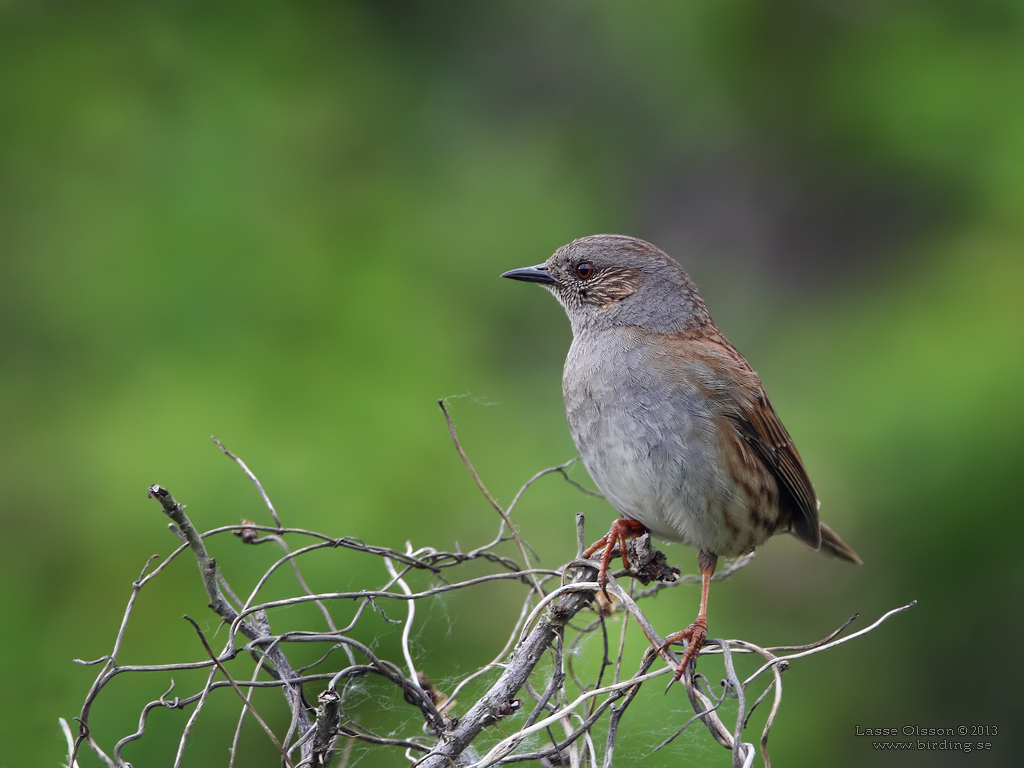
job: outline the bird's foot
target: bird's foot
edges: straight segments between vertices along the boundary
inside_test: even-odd
[[[638,537],[648,532],[646,527],[637,521],[626,518],[621,518],[614,521],[608,533],[588,548],[583,554],[584,558],[589,558],[603,548],[598,578],[598,583],[604,596],[610,600],[606,587],[608,578],[607,571],[614,550],[617,544],[625,569],[630,570],[626,548],[627,539]]]
[[[689,664],[695,664],[696,657],[706,641],[707,635],[707,625],[705,616],[699,616],[689,627],[666,638],[664,643],[659,650],[659,653],[666,650],[673,644],[685,640],[687,644],[673,678],[673,682],[678,681],[682,676]]]

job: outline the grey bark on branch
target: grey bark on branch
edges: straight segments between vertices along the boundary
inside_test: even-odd
[[[240,705],[229,763],[234,766],[246,718],[257,721],[284,764],[302,768],[348,764],[356,750],[401,749],[415,768],[483,767],[531,760],[593,768],[613,765],[617,736],[629,724],[626,711],[648,681],[672,675],[679,661],[643,612],[642,603],[665,589],[693,583],[700,577],[679,575],[644,536],[629,542],[629,560],[645,588],[618,583],[626,571],[610,574],[607,589],[614,602],[597,600],[597,561],[580,559],[586,543],[582,515],[576,515],[577,558],[556,570],[532,567],[529,547],[513,526],[513,514],[525,491],[543,477],[556,474],[578,486],[566,473],[573,461],[538,472],[524,484],[506,510],[493,499],[471,466],[448,419],[450,433],[470,473],[500,517],[496,538],[469,551],[406,547],[403,551],[303,529],[283,527],[263,487],[245,464],[219,444],[256,485],[276,525],[264,526],[248,521],[200,533],[168,490],[154,484],[148,491],[172,522],[172,530],[185,542],[150,571],[151,557],[133,587],[111,654],[85,664],[102,665],[79,714],[79,734],[69,746],[69,767],[84,744],[109,768],[127,767],[123,752],[145,736],[149,714],[156,709],[192,710],[182,727],[175,767],[185,764],[189,737],[204,708]],[[893,609],[862,630],[841,637],[849,622],[821,640],[804,646],[765,648],[745,640],[709,639],[700,656],[704,672],[715,655],[722,655],[726,687],[717,695],[705,675],[688,670],[681,682],[695,713],[655,749],[663,749],[694,723],[700,723],[737,766],[751,765],[758,750],[743,738],[754,710],[771,700],[758,743],[765,767],[771,766],[766,742],[782,703],[782,674],[794,660],[829,649],[870,632],[914,603]],[[198,659],[169,664],[127,665],[119,662],[123,637],[143,588],[185,552],[193,553],[211,610],[229,627],[223,652],[215,654],[198,624],[193,622],[206,654]],[[430,647],[413,649],[410,637],[422,628],[415,607],[445,594],[510,580],[520,582],[525,592],[506,643],[488,663],[446,683],[447,691],[440,691],[422,671],[433,666]],[[167,675],[203,670],[206,683],[193,693],[173,697],[174,685],[141,707],[138,730],[119,739],[109,754],[89,728],[90,715],[109,682],[120,674],[157,675],[164,691]],[[242,600],[207,551],[205,539],[235,533],[243,546],[269,545],[283,551]],[[357,568],[359,575],[382,580],[347,592],[317,592],[302,575],[299,565],[314,552],[333,551],[340,557],[369,558],[382,568]],[[401,651],[392,661],[353,637],[353,630],[375,620],[380,626],[401,625]],[[406,707],[406,725],[388,736],[368,729],[361,710],[369,702],[394,710]],[[273,634],[275,613],[309,603],[326,626]],[[595,677],[581,680],[573,665],[586,638],[602,636],[603,657]],[[291,712],[287,727],[258,711],[264,688],[279,688]],[[296,587],[293,597],[270,600],[260,597],[268,579],[281,568],[292,569]],[[318,661],[296,670],[289,656],[294,644],[319,644],[325,649]],[[392,697],[353,698],[353,684],[370,676],[384,681]],[[744,680],[736,670],[735,656],[758,655],[764,662]],[[471,682],[501,670],[483,694],[463,702]],[[485,563],[489,573],[459,580],[450,575],[471,562]],[[750,561],[748,556],[727,565],[714,578],[727,578]],[[643,635],[635,647],[627,636],[627,623],[634,623]],[[632,676],[626,671],[628,645],[639,658]],[[246,654],[257,661],[255,673],[235,661]],[[417,572],[429,585],[415,589],[411,580]],[[337,621],[339,609],[351,614],[348,624]],[[389,615],[396,606],[406,613],[402,620]],[[318,706],[309,705],[311,691],[318,691]],[[296,548],[286,538],[313,542]],[[613,634],[608,618],[621,617]]]

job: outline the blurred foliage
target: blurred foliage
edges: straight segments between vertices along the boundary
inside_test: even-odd
[[[0,512],[4,534],[0,703],[0,766],[57,762],[64,752],[56,717],[76,715],[94,671],[70,662],[108,653],[132,581],[149,555],[175,546],[145,488],[158,481],[189,505],[195,524],[210,527],[265,514],[247,480],[206,441],[213,432],[258,472],[287,523],[387,545],[476,545],[496,524],[453,452],[435,400],[448,395],[465,446],[492,492],[505,502],[531,473],[574,455],[561,406],[559,371],[570,334],[560,308],[540,291],[496,279],[501,270],[540,262],[564,241],[595,232],[622,232],[650,239],[680,260],[701,286],[719,324],[759,371],[808,464],[823,501],[822,514],[866,560],[859,570],[808,555],[793,541],[772,541],[751,568],[713,590],[711,634],[774,642],[809,642],[859,610],[866,619],[916,597],[920,606],[869,638],[792,669],[772,755],[788,765],[960,765],[959,754],[875,754],[854,727],[999,725],[994,751],[972,755],[972,765],[1008,765],[1021,732],[1021,494],[1024,359],[1024,7],[1018,2],[655,2],[75,3],[8,0],[0,5]],[[202,655],[180,613],[207,616],[195,571],[183,560],[142,602],[124,653],[136,663]],[[419,640],[440,678],[488,659],[510,620],[498,599],[463,617],[456,599],[441,602]],[[611,511],[552,478],[533,490],[518,512],[522,532],[549,565],[574,553],[572,511],[585,510],[596,533]],[[725,764],[727,757],[699,735],[652,756],[648,752],[681,719],[682,697],[654,697],[633,718],[629,749],[640,765]],[[163,712],[153,733],[128,752],[135,765],[166,765],[180,716]],[[144,689],[125,679],[123,712],[102,699],[104,728],[132,731]],[[341,588],[363,577],[340,552],[309,575],[318,589]],[[226,759],[221,727],[207,723],[190,745],[192,765]],[[673,593],[654,618],[668,631],[688,623],[697,601]],[[264,566],[223,543],[217,561],[251,577]],[[394,648],[395,634],[382,622],[376,643]],[[677,546],[669,555],[692,568],[693,554]]]

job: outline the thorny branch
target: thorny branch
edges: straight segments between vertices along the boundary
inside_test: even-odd
[[[83,744],[109,768],[129,766],[121,753],[145,736],[150,714],[157,709],[187,711],[174,766],[184,765],[186,742],[207,706],[240,707],[228,763],[235,766],[246,717],[257,723],[287,766],[303,768],[348,764],[356,749],[401,749],[414,768],[486,767],[537,759],[545,765],[611,766],[624,717],[646,682],[673,673],[679,660],[664,642],[639,605],[662,590],[700,581],[698,576],[679,576],[645,536],[628,544],[634,574],[614,573],[607,586],[614,604],[595,601],[597,562],[580,559],[586,542],[582,514],[577,514],[577,558],[556,570],[532,567],[529,548],[512,523],[512,513],[528,488],[546,475],[557,474],[589,494],[566,472],[574,460],[539,472],[525,483],[506,510],[495,500],[471,465],[442,400],[440,404],[455,447],[485,498],[501,516],[496,538],[468,552],[407,547],[402,551],[304,529],[284,527],[263,486],[245,463],[214,438],[219,449],[239,466],[256,487],[275,524],[267,527],[249,521],[199,532],[171,494],[159,485],[149,487],[183,543],[151,571],[156,556],[149,558],[133,586],[110,655],[80,664],[101,665],[77,718],[78,736],[61,720],[69,745],[67,765],[77,768]],[[790,647],[762,647],[745,640],[709,639],[701,654],[701,673],[685,672],[681,684],[695,713],[653,750],[665,748],[694,723],[700,721],[715,741],[729,751],[733,766],[751,766],[756,755],[753,743],[743,740],[755,709],[772,697],[757,744],[765,767],[770,766],[767,742],[782,703],[782,675],[794,661],[862,636],[915,603],[893,609],[856,633],[841,636],[850,621],[814,644]],[[508,579],[528,586],[506,642],[486,665],[443,681],[443,691],[421,671],[432,666],[429,646],[416,657],[411,640],[419,625],[417,606],[445,594]],[[201,642],[190,660],[164,664],[121,664],[123,640],[143,588],[188,549],[195,559],[211,609],[227,629],[220,655],[213,651],[201,626],[189,618]],[[94,707],[112,680],[125,673],[150,675],[165,693],[141,706],[137,730],[118,739],[108,754],[89,726]],[[227,533],[236,534],[245,545],[271,544],[283,552],[241,599],[204,544]],[[299,568],[314,553],[328,549],[347,557],[377,558],[380,582],[350,591],[314,591]],[[370,725],[378,719],[358,687],[371,676],[381,679],[394,690],[390,712],[405,710],[404,727],[381,734]],[[384,623],[401,625],[400,654],[393,662],[352,635],[375,616]],[[281,611],[307,603],[317,607],[327,629],[271,629]],[[291,597],[268,599],[262,595],[271,576],[287,564],[297,584]],[[597,634],[603,656],[589,682],[579,669],[582,644]],[[202,686],[180,698],[169,675],[205,671]],[[282,692],[290,717],[270,716],[260,691],[277,688]],[[703,673],[716,655],[722,657],[725,689],[717,695]],[[764,662],[742,680],[734,661],[741,655],[759,656]],[[449,577],[470,562],[488,563],[489,573],[456,579]],[[322,647],[313,663],[295,667],[301,647]],[[749,555],[731,562],[716,578],[725,578],[751,561]],[[624,589],[615,579],[639,574],[645,587]],[[256,660],[255,672],[238,665],[246,656]],[[631,621],[646,640],[638,643],[626,624]],[[582,627],[573,622],[584,610],[589,617]],[[501,551],[512,542],[520,559]],[[618,616],[619,628],[611,634],[608,622]],[[341,611],[352,614],[347,623],[337,619]],[[363,563],[360,574],[374,572]]]

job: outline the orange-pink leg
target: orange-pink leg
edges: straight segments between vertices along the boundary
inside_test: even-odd
[[[612,553],[617,543],[625,569],[630,570],[626,549],[626,540],[644,535],[648,532],[647,528],[637,521],[626,518],[621,518],[614,521],[608,533],[588,548],[584,553],[584,558],[589,558],[600,549],[604,548],[599,571],[598,582],[604,595],[608,597],[606,588],[608,567],[612,557]]]
[[[695,663],[696,657],[705,642],[707,635],[707,621],[706,614],[710,581],[717,563],[717,556],[706,552],[700,552],[698,563],[702,579],[702,592],[698,617],[689,627],[668,637],[660,650],[665,650],[674,643],[685,640],[687,644],[679,665],[674,676],[674,681],[678,681],[683,674],[688,664]]]

